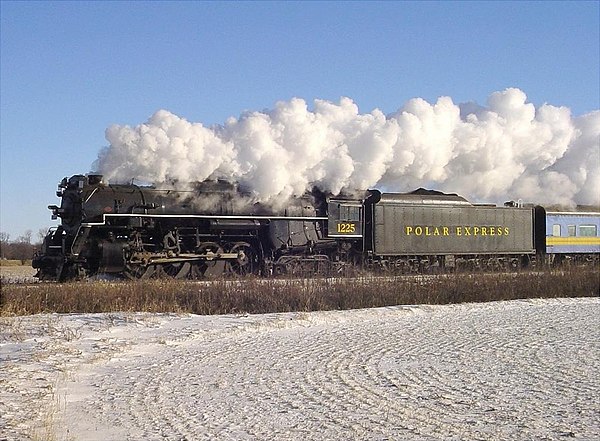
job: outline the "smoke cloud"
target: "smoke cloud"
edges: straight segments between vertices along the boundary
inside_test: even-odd
[[[271,111],[247,112],[214,128],[190,122],[165,110],[159,110],[145,123],[134,127],[114,125],[105,130],[109,145],[100,152],[93,168],[111,182],[128,182],[134,179],[155,184],[192,182],[219,178],[239,182],[257,201],[266,202],[301,194],[315,186],[333,193],[371,188],[402,192],[424,187],[458,193],[475,202],[501,202],[511,199],[522,199],[528,202],[569,206],[577,204],[600,204],[600,110],[573,118],[569,109],[545,104],[536,109],[520,89],[510,88],[490,95],[486,106],[469,103],[457,105],[448,97],[441,97],[433,105],[420,98],[411,99],[399,111],[387,116],[377,109],[363,115],[351,98],[341,98],[338,103],[315,99],[312,111],[303,99],[295,98],[286,102],[278,102]]]

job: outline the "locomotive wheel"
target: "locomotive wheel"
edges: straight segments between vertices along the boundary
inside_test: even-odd
[[[232,245],[229,252],[232,253],[238,253],[238,258],[228,263],[230,272],[241,275],[258,274],[259,268],[259,262],[258,255],[251,245],[245,242],[240,242]]]
[[[220,277],[225,271],[226,266],[224,260],[207,260],[193,266],[191,278],[200,278],[201,276],[208,277]],[[196,253],[201,254],[206,254],[207,252],[211,252],[215,254],[223,253],[224,251],[222,247],[216,242],[207,242],[202,244],[197,248]]]
[[[181,263],[176,263],[168,264],[156,265],[154,276],[153,278],[162,278],[183,279],[187,277],[190,271],[190,263],[186,262]]]
[[[186,262],[182,263],[160,264],[149,265],[145,267],[140,265],[126,270],[124,274],[130,279],[138,279],[142,280],[153,279],[182,279],[186,278],[190,271],[190,264]]]
[[[140,264],[141,265],[126,265],[124,272],[124,274],[127,278],[132,280],[143,279],[148,279],[154,273],[154,269],[151,265],[147,267]]]
[[[204,275],[206,267],[204,263],[192,263],[190,269],[189,278],[193,280],[196,280],[204,278]]]

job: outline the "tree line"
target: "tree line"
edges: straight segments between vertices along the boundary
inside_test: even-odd
[[[37,234],[36,238],[33,237],[33,233],[31,230],[27,230],[23,235],[19,236],[15,239],[11,239],[10,235],[4,232],[0,232],[0,259],[17,260],[27,260],[32,258],[35,251],[40,249],[43,240],[47,232],[45,229],[40,229]]]

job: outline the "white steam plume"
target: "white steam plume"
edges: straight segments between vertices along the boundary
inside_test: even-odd
[[[367,114],[360,114],[357,106],[350,98],[342,98],[338,104],[316,99],[312,111],[301,98],[279,103],[271,111],[243,113],[239,118],[229,118],[223,126],[208,128],[199,123],[191,123],[165,110],[158,111],[145,123],[135,127],[112,125],[105,133],[110,145],[101,151],[93,167],[111,182],[125,182],[136,179],[157,184],[174,181],[191,182],[220,178],[239,182],[261,202],[300,194],[314,186],[333,193],[378,187],[391,191],[408,191],[421,186],[458,193],[473,201],[501,202],[510,198],[545,204],[600,204],[600,110],[574,118],[568,108],[545,104],[536,109],[520,89],[511,88],[490,95],[486,108],[470,103],[456,106],[449,97],[442,97],[433,105],[417,97],[409,101],[397,112],[386,117],[378,108]]]

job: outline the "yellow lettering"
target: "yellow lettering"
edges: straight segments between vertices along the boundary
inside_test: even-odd
[[[481,227],[481,235],[483,236],[487,236],[487,227]]]
[[[504,229],[504,234],[508,236],[510,234],[509,232],[509,228],[507,227],[506,227]]]
[[[427,226],[425,228],[425,234],[426,236],[430,236],[431,235],[430,228],[431,227]]]
[[[351,234],[356,232],[356,224],[352,223],[347,223],[341,222],[337,224],[337,233],[342,234]]]
[[[480,228],[478,227],[474,227],[474,235],[477,236],[479,234],[480,230]]]
[[[471,228],[466,226],[464,227],[465,231],[465,236],[469,236],[473,235],[471,233]]]
[[[422,227],[418,226],[414,229],[416,235],[419,236],[421,236],[423,232],[423,231]]]
[[[411,235],[412,231],[413,231],[413,227],[409,226],[407,226],[406,225],[405,230],[407,236]]]
[[[490,228],[489,226],[490,234],[491,236],[495,236],[495,227],[491,226]]]
[[[437,227],[435,227],[434,230],[433,234],[435,235],[433,236],[439,236],[440,234],[439,228]]]
[[[449,228],[447,227],[443,227],[443,235],[445,236],[449,236]]]
[[[459,226],[457,226],[456,229],[456,234],[457,236],[461,236],[462,234],[462,228]]]

